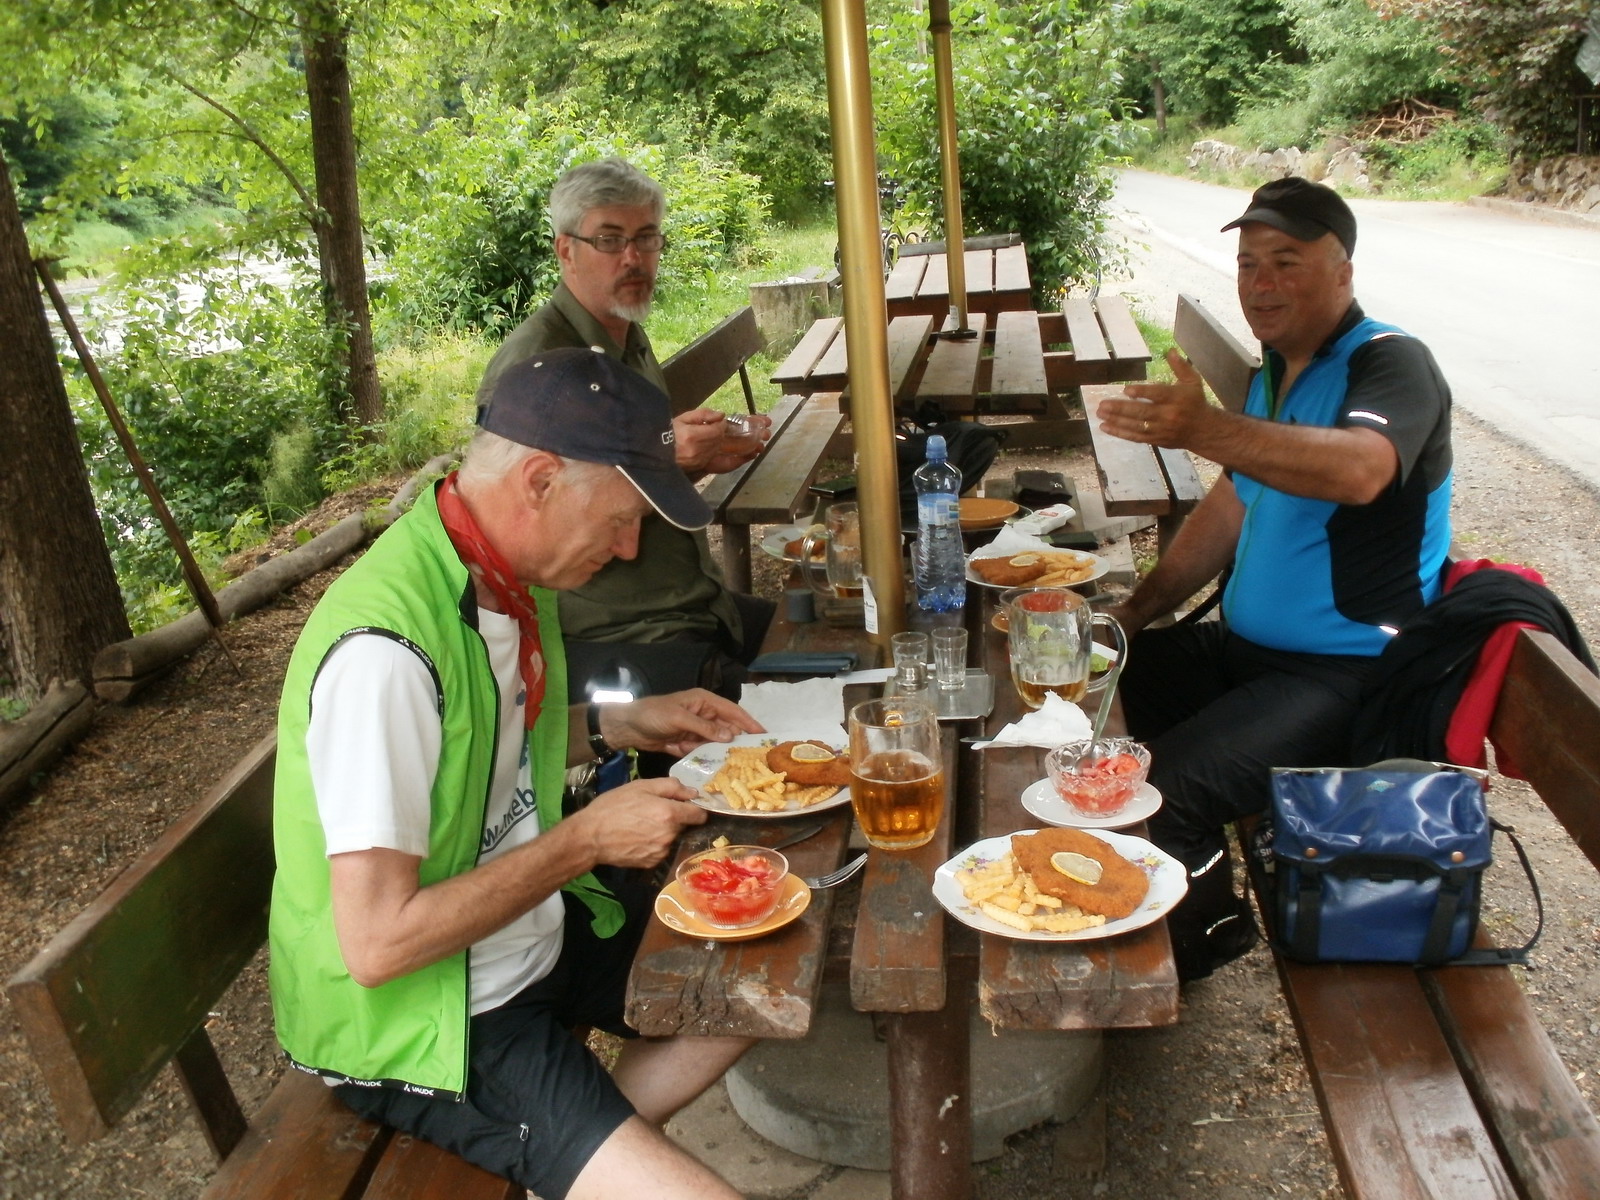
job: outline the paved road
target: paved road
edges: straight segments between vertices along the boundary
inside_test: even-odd
[[[1553,225],[1468,205],[1357,199],[1351,202],[1360,226],[1354,271],[1356,294],[1369,314],[1399,325],[1428,342],[1451,385],[1457,404],[1600,487],[1600,231]],[[1244,210],[1249,192],[1138,171],[1120,172],[1116,201],[1135,273],[1131,291],[1141,291],[1140,267],[1171,280],[1147,293],[1151,310],[1170,322],[1172,293],[1190,290],[1248,340],[1231,284],[1236,234],[1217,231]]]

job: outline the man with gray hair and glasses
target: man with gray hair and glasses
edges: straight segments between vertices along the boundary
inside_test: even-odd
[[[592,681],[622,678],[639,695],[703,686],[735,697],[746,666],[757,654],[775,608],[770,602],[726,588],[702,531],[686,532],[656,517],[645,518],[636,559],[613,561],[587,584],[564,594],[561,603],[573,700],[585,699]],[[554,347],[590,347],[604,352],[666,391],[666,380],[641,324],[649,313],[660,258],[668,243],[661,229],[665,205],[663,190],[646,173],[613,157],[565,171],[551,191],[549,209],[562,280],[550,298],[510,334],[485,371],[478,395],[481,404],[506,368]],[[724,414],[708,408],[680,411],[673,405],[676,462],[691,479],[735,469],[758,453],[760,442],[736,454],[722,453]],[[767,418],[754,419],[765,439]]]

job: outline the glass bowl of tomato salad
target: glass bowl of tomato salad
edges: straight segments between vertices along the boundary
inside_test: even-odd
[[[771,916],[778,903],[788,871],[787,859],[781,853],[764,847],[732,845],[704,851],[684,860],[677,868],[676,879],[684,900],[696,917],[708,924],[723,929],[745,928],[759,924]]]
[[[1047,773],[1057,792],[1065,803],[1083,816],[1098,818],[1115,816],[1123,810],[1146,780],[1151,760],[1149,749],[1129,737],[1102,738],[1096,754],[1086,762],[1080,762],[1090,745],[1087,739],[1067,744],[1050,751],[1046,758]]]

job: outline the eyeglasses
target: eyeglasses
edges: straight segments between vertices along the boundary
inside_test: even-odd
[[[652,254],[664,251],[669,243],[666,236],[658,232],[647,232],[630,237],[614,234],[602,234],[590,237],[573,234],[569,236],[576,240],[589,244],[599,252],[612,255],[621,254],[631,242],[640,254]]]

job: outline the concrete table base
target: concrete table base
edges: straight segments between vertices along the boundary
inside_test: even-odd
[[[886,1044],[874,1037],[872,1016],[851,1009],[847,981],[825,982],[810,1035],[806,1039],[764,1041],[751,1050],[724,1078],[734,1111],[758,1134],[793,1153],[847,1167],[888,1170],[890,1159]],[[1067,1121],[1075,1115],[1099,1085],[1103,1064],[1101,1031],[1003,1031],[996,1035],[975,1013],[971,1032],[974,1162],[998,1157],[1006,1137],[1048,1119]]]

